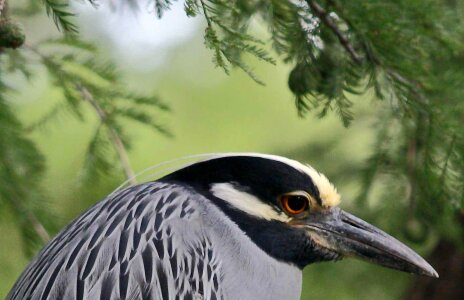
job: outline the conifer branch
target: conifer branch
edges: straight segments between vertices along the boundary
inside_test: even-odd
[[[95,100],[92,94],[83,86],[79,84],[77,88],[81,93],[82,97],[93,107],[97,114],[99,118],[101,123],[106,125],[112,144],[118,155],[120,162],[122,168],[125,174],[127,180],[132,184],[136,184],[135,174],[131,167],[129,158],[125,147],[123,142],[121,138],[114,128],[106,124],[107,114],[102,108]]]
[[[59,30],[63,30],[64,33],[74,34],[78,32],[77,26],[69,19],[75,15],[68,10],[68,3],[63,3],[58,0],[42,0],[45,6],[47,14],[52,18],[56,26]]]
[[[353,61],[358,64],[362,64],[362,60],[347,37],[343,33],[333,20],[333,19],[326,10],[315,1],[313,0],[306,0],[306,2],[317,17],[328,27],[329,27],[339,40],[341,44],[349,54]]]
[[[34,144],[24,134],[22,124],[9,109],[6,98],[6,93],[12,90],[2,80],[4,75],[3,71],[6,69],[2,63],[0,70],[1,77],[0,78],[0,129],[0,140],[4,141],[0,147],[0,193],[0,205],[2,200],[8,203],[14,213],[19,225],[19,229],[26,246],[25,248],[26,252],[30,253],[32,242],[40,241],[44,245],[50,238],[49,234],[35,213],[39,212],[31,205],[34,199],[40,192],[37,183],[43,172],[44,168],[43,159]],[[14,68],[15,71],[20,68]]]
[[[118,87],[117,72],[111,64],[96,63],[94,59],[82,61],[81,65],[87,68],[114,86],[113,90],[107,92],[107,88],[96,85],[77,74],[67,71],[65,67],[67,63],[75,64],[75,58],[67,56],[52,56],[44,54],[34,46],[26,45],[25,47],[40,57],[42,62],[54,79],[57,85],[62,89],[66,102],[63,107],[57,106],[35,124],[43,125],[58,113],[67,108],[83,121],[84,116],[81,111],[81,100],[89,103],[98,116],[100,123],[106,130],[109,143],[116,153],[125,177],[134,185],[136,182],[126,148],[127,143],[119,131],[116,121],[117,117],[122,117],[145,124],[168,137],[171,133],[163,126],[152,119],[149,113],[140,110],[137,106],[145,106],[165,111],[170,109],[156,97],[146,97],[124,91],[123,87]],[[98,172],[107,172],[111,167],[111,162],[102,152],[105,144],[97,130],[94,140],[90,143],[88,155],[90,167]],[[134,103],[129,107],[117,103],[129,100]],[[111,99],[111,104],[106,109],[104,104]]]

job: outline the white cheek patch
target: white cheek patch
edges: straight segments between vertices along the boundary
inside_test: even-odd
[[[265,203],[264,203],[255,196],[243,191],[236,189],[232,184],[228,183],[218,183],[212,185],[210,191],[214,196],[223,200],[230,204],[233,207],[246,213],[250,215],[270,221],[271,220],[275,220],[283,222],[287,222],[292,219],[284,213],[276,211],[273,207]]]

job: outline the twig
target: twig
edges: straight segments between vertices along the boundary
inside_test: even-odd
[[[341,44],[350,55],[353,61],[358,64],[362,64],[362,59],[357,53],[353,46],[346,36],[343,33],[326,10],[315,1],[313,0],[306,0],[306,2],[317,17],[328,27],[329,27],[339,40]]]
[[[203,0],[200,0],[200,1],[204,15],[207,22],[208,27],[212,27],[212,24],[207,12],[206,6]]]
[[[15,210],[20,214],[25,217],[30,224],[31,224],[34,231],[41,240],[43,244],[47,243],[50,239],[50,236],[48,232],[43,225],[39,220],[35,214],[29,209],[25,208],[21,203],[22,202],[17,200],[21,197],[17,197],[16,199],[11,199],[11,203]]]
[[[32,224],[33,228],[36,233],[41,239],[44,244],[50,240],[50,236],[45,228],[36,216],[36,215],[29,210],[26,214],[26,217],[31,224]]]
[[[447,170],[448,170],[449,161],[453,152],[451,151],[453,150],[456,139],[456,134],[453,134],[452,139],[449,146],[448,150],[446,154],[445,163],[443,167],[442,174],[441,172],[440,178],[441,186],[443,187]]]
[[[419,99],[424,100],[424,98],[420,90],[420,84],[412,80],[408,79],[404,77],[396,71],[388,68],[387,69],[386,67],[385,72],[393,78],[395,79],[402,84],[411,88],[411,90]],[[377,59],[373,61],[376,63],[380,66],[382,66],[382,65]]]
[[[114,128],[110,126],[107,126],[108,132],[112,143],[119,157],[120,162],[124,172],[127,180],[132,184],[136,184],[135,174],[131,167],[129,158],[126,150],[121,138]],[[93,97],[93,96],[88,90],[88,89],[81,85],[77,85],[78,90],[80,91],[83,98],[90,103],[95,110],[101,122],[105,124],[107,119],[107,115],[105,111],[100,107]]]
[[[407,156],[407,170],[409,181],[410,190],[409,191],[409,208],[408,212],[409,216],[408,217],[412,219],[416,208],[416,169],[417,147],[417,141],[416,136],[409,141]]]

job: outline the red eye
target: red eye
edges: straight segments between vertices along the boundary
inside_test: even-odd
[[[288,214],[292,215],[296,215],[301,213],[309,209],[309,199],[306,197],[302,195],[283,195],[280,200],[283,210]]]

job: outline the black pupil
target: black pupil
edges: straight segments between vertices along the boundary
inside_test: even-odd
[[[306,198],[302,196],[291,196],[288,201],[288,206],[291,210],[295,211],[299,211],[305,209],[307,202]]]

